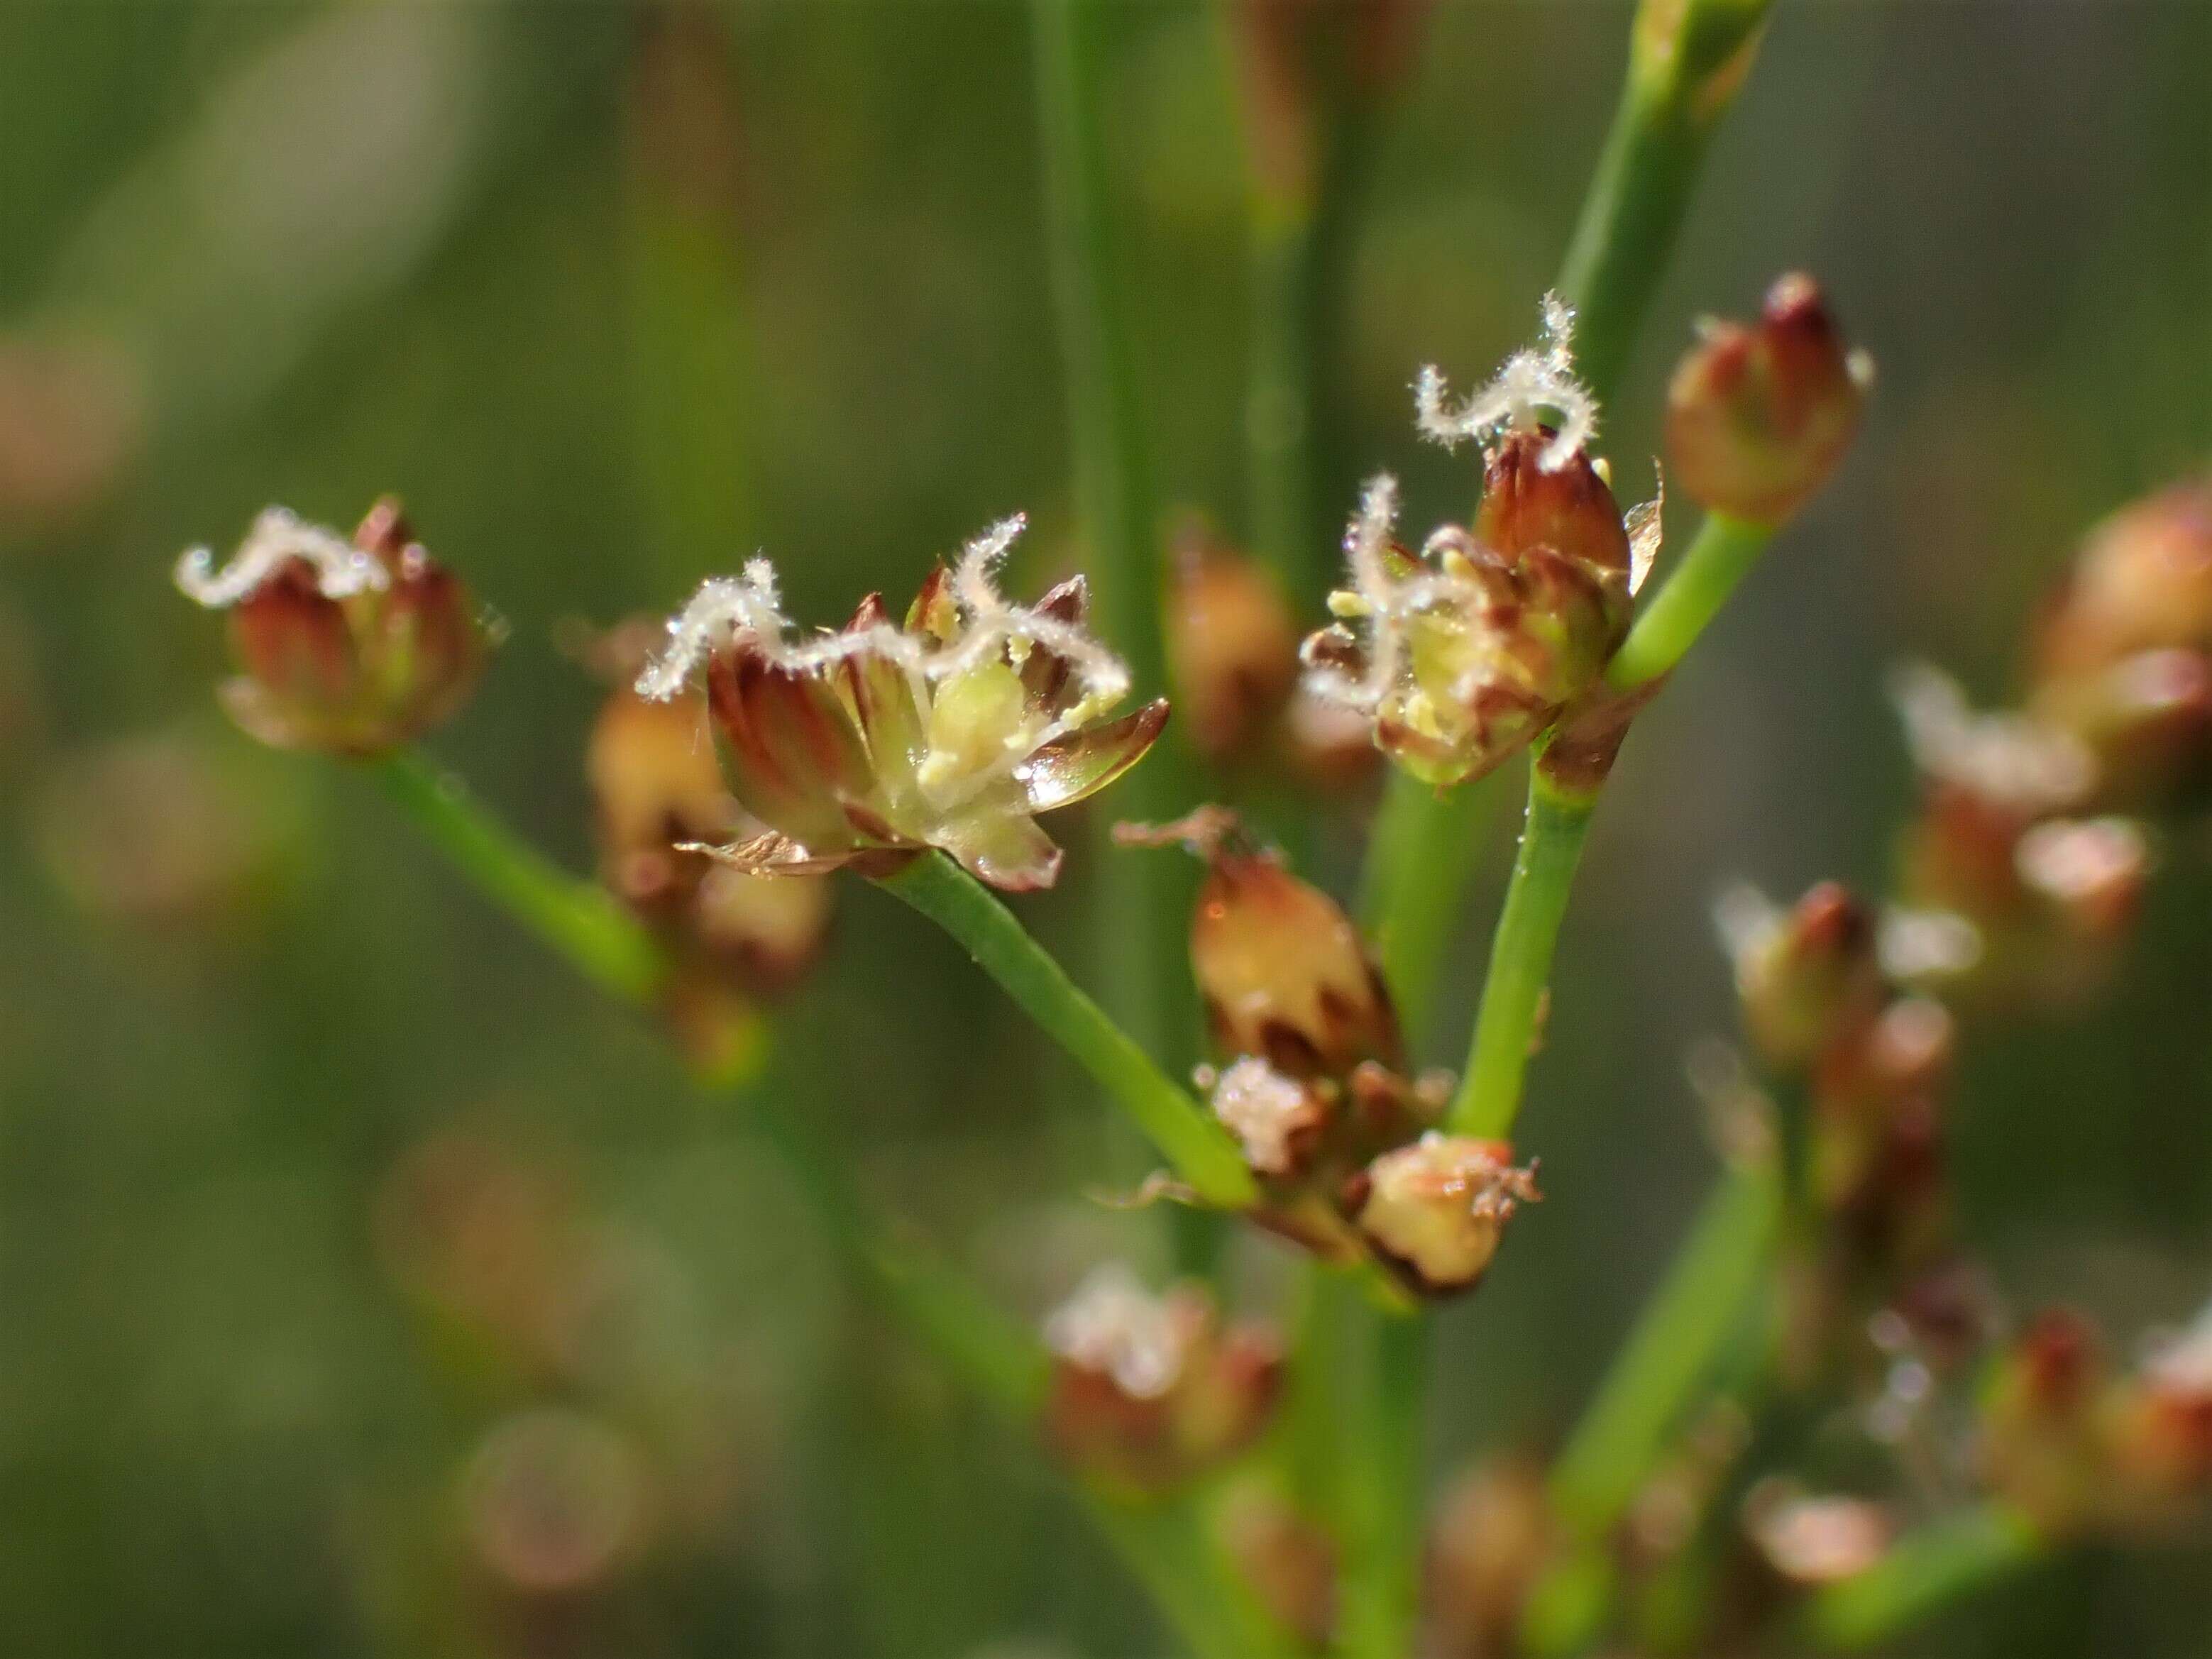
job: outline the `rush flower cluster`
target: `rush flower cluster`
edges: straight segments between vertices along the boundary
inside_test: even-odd
[[[731,793],[767,830],[716,854],[737,868],[761,874],[819,874],[846,866],[884,874],[928,848],[942,848],[981,880],[1013,891],[1051,885],[1061,856],[1035,817],[1081,799],[1116,779],[1147,751],[1168,718],[1164,700],[1111,721],[1099,718],[1128,695],[1128,670],[1086,631],[1087,587],[1079,576],[1054,587],[1033,606],[1012,604],[998,592],[994,571],[1023,526],[1013,518],[969,544],[957,565],[933,569],[901,622],[894,623],[878,595],[869,595],[842,631],[797,634],[783,613],[772,567],[755,560],[738,578],[710,580],[670,624],[667,647],[636,681],[641,697],[667,702],[701,676]]]
[[[1236,1139],[1267,1200],[1254,1219],[1330,1261],[1377,1260],[1419,1295],[1447,1295],[1470,1289],[1486,1273],[1514,1210],[1537,1197],[1533,1170],[1516,1167],[1506,1143],[1443,1134],[1434,1127],[1449,1091],[1447,1076],[1406,1076],[1401,1033],[1386,988],[1356,927],[1331,897],[1290,872],[1278,854],[1253,843],[1231,814],[1212,807],[1161,829],[1121,826],[1125,842],[1182,842],[1207,861],[1191,925],[1191,964],[1220,1064],[1200,1070],[1212,1112]]]
[[[249,735],[275,746],[360,756],[380,754],[410,741],[451,717],[472,691],[492,641],[492,631],[462,581],[432,558],[416,538],[396,499],[386,497],[372,507],[349,540],[273,506],[259,516],[228,563],[218,569],[210,550],[198,547],[185,553],[174,570],[177,587],[204,607],[228,611],[231,647],[241,673],[221,688],[224,708]]]
[[[1369,719],[1376,746],[1421,781],[1446,787],[1486,774],[1545,732],[1595,686],[1628,629],[1633,597],[1658,550],[1659,503],[1621,514],[1602,470],[1585,452],[1597,420],[1595,402],[1571,374],[1571,313],[1548,297],[1542,343],[1510,357],[1491,384],[1454,409],[1435,369],[1424,370],[1416,392],[1423,434],[1449,445],[1472,437],[1486,442],[1483,499],[1472,526],[1443,525],[1415,553],[1395,540],[1397,485],[1386,476],[1370,483],[1344,539],[1351,585],[1330,598],[1340,623],[1310,637],[1304,650],[1311,690]]]

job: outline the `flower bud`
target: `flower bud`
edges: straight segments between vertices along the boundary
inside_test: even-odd
[[[1279,1344],[1261,1327],[1243,1324],[1224,1329],[1210,1295],[1195,1285],[1179,1285],[1163,1296],[1152,1296],[1125,1267],[1099,1268],[1048,1321],[1043,1335],[1054,1361],[1046,1413],[1049,1434],[1071,1461],[1103,1477],[1146,1492],[1171,1486],[1218,1467],[1251,1442],[1265,1425],[1280,1393],[1282,1359]]]
[[[2060,1531],[2078,1523],[2098,1504],[2106,1471],[2097,1435],[2096,1407],[2106,1382],[2105,1364],[2095,1330],[2082,1317],[2063,1309],[2041,1312],[1996,1364],[1982,1399],[1986,1474],[1995,1489],[2045,1527]]]
[[[2038,641],[2037,666],[2046,681],[2107,667],[2140,652],[2163,648],[2212,653],[2212,479],[2200,479],[2168,488],[2116,514],[2092,530]]]
[[[1178,558],[1167,610],[1167,647],[1177,705],[1193,744],[1216,763],[1244,758],[1262,742],[1283,710],[1298,676],[1298,633],[1279,585],[1258,562],[1197,532],[1186,537]]]
[[[1220,1521],[1224,1547],[1262,1606],[1284,1626],[1315,1650],[1327,1647],[1335,1629],[1337,1551],[1328,1533],[1307,1522],[1291,1504],[1264,1480],[1241,1483],[1224,1503]]]
[[[1521,1203],[1538,1200],[1534,1167],[1515,1167],[1509,1144],[1430,1132],[1413,1143],[1377,1157],[1352,1183],[1346,1204],[1372,1248],[1419,1292],[1434,1297],[1459,1293],[1477,1284],[1495,1256],[1504,1225]]]
[[[1810,1065],[1830,1049],[1861,1033],[1880,1012],[1887,995],[1877,954],[1875,925],[1869,912],[1841,884],[1826,881],[1813,887],[1789,911],[1778,910],[1747,889],[1730,893],[1720,906],[1720,925],[1732,957],[1747,1030],[1764,1060],[1776,1068],[1794,1070]]]
[[[1260,1056],[1291,1079],[1341,1076],[1365,1059],[1395,1065],[1401,1048],[1397,1023],[1382,981],[1352,921],[1332,898],[1291,875],[1273,854],[1217,845],[1197,898],[1191,933],[1192,963],[1214,1040],[1225,1054]]]
[[[1669,479],[1707,509],[1769,526],[1786,520],[1826,482],[1855,434],[1872,370],[1864,354],[1848,351],[1815,282],[1802,274],[1790,274],[1772,285],[1756,325],[1711,320],[1675,370],[1668,392],[1667,441]]]
[[[217,574],[205,549],[192,550],[179,564],[176,581],[186,594],[206,606],[229,610],[232,647],[243,675],[222,688],[226,708],[249,734],[274,745],[360,756],[379,753],[409,742],[451,717],[474,689],[491,638],[466,587],[416,543],[395,500],[386,497],[373,507],[349,544],[276,507],[262,514],[228,568]]]
[[[1529,1594],[1553,1559],[1556,1539],[1541,1468],[1523,1457],[1484,1462],[1453,1481],[1438,1509],[1430,1549],[1429,1595],[1440,1653],[1459,1659],[1481,1659],[1518,1650],[1517,1637]]]

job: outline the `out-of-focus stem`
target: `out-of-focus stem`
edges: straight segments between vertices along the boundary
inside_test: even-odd
[[[1193,1495],[1156,1503],[1132,1502],[1086,1484],[1076,1487],[1083,1505],[1131,1572],[1144,1586],[1195,1659],[1291,1659],[1300,1650],[1266,1616],[1247,1586],[1234,1578],[1227,1559],[1206,1532],[1205,1510]]]
[[[1329,436],[1359,193],[1374,114],[1367,100],[1350,98],[1326,119],[1320,174],[1309,191],[1294,194],[1255,185],[1251,210],[1251,276],[1254,323],[1245,417],[1254,551],[1273,569],[1302,615],[1318,616],[1335,571],[1334,538],[1328,533],[1319,508],[1323,487],[1333,481]]]
[[[1109,169],[1102,80],[1102,33],[1112,8],[1102,0],[1032,0],[1035,78],[1044,166],[1044,216],[1050,252],[1075,486],[1101,634],[1126,655],[1140,695],[1165,690],[1164,568],[1159,542],[1159,512],[1147,449]],[[1184,919],[1193,875],[1176,860],[1109,858],[1102,872],[1100,917],[1105,983],[1116,1018],[1146,1049],[1181,1064],[1197,1056],[1196,1019],[1184,955]],[[1174,728],[1147,763],[1124,782],[1122,799],[1130,816],[1163,821],[1190,808],[1187,761]]]
[[[830,1237],[914,1334],[991,1406],[1015,1421],[1032,1421],[1045,1375],[1042,1352],[1032,1335],[994,1309],[964,1278],[912,1240],[893,1237],[850,1185],[845,1163],[823,1146],[800,1115],[786,1109],[773,1086],[744,1087],[749,1116],[787,1165]],[[561,871],[422,757],[403,750],[373,763],[386,792],[467,881],[592,981],[627,1004],[651,1006],[666,977],[666,960],[651,933],[595,884]]]
[[[1498,925],[1465,1073],[1447,1115],[1455,1133],[1490,1139],[1509,1139],[1522,1097],[1526,1069],[1540,1034],[1553,958],[1596,797],[1566,792],[1547,781],[1540,767],[1532,767],[1524,829]]]
[[[1755,564],[1776,532],[1774,528],[1716,513],[1707,515],[1688,551],[1638,617],[1607,669],[1607,683],[1617,690],[1632,690],[1666,673],[1678,663]]]
[[[939,853],[929,852],[878,884],[937,923],[962,945],[978,964],[1121,1107],[1200,1198],[1222,1207],[1243,1207],[1258,1196],[1250,1172],[1227,1133],[1079,988],[996,897]]]
[[[1582,1538],[1597,1539],[1616,1524],[1654,1468],[1666,1442],[1718,1361],[1771,1258],[1781,1211],[1779,1182],[1772,1162],[1760,1158],[1730,1167],[1711,1191],[1662,1281],[1645,1305],[1634,1328],[1553,1469],[1548,1492],[1558,1519]]]
[[[1468,875],[1508,798],[1503,774],[1456,788],[1442,795],[1406,772],[1392,769],[1363,874],[1362,912],[1403,1024],[1417,1050],[1425,1043],[1434,1012],[1438,977],[1459,920],[1456,894],[1441,896],[1434,890],[1441,871]]]
[[[1925,1526],[1898,1540],[1880,1561],[1863,1573],[1826,1588],[1814,1597],[1805,1618],[1805,1631],[1818,1645],[1833,1650],[1859,1650],[1888,1642],[1951,1603],[1984,1590],[2047,1556],[2051,1541],[2026,1516],[2000,1503],[1989,1503]]]
[[[599,884],[568,874],[517,837],[477,802],[462,784],[415,752],[401,750],[372,762],[372,771],[386,793],[473,885],[599,987],[623,1001],[644,1004],[657,995],[665,975],[665,958],[649,933]]]
[[[1349,1403],[1341,1513],[1346,1557],[1340,1581],[1340,1644],[1347,1659],[1402,1659],[1413,1651],[1418,1622],[1422,1537],[1425,1528],[1424,1485],[1426,1414],[1433,1333],[1430,1319],[1371,1307],[1362,1310],[1373,1327],[1356,1346],[1357,1364]]]
[[[1628,73],[1618,112],[1583,204],[1559,279],[1558,290],[1575,310],[1577,373],[1601,404],[1610,401],[1666,264],[1709,142],[1747,70],[1770,0],[1641,0],[1633,26]],[[1416,939],[1438,926],[1423,915],[1456,915],[1480,849],[1480,837],[1409,821],[1449,814],[1454,797],[1395,789],[1376,828],[1372,848],[1419,847],[1424,855],[1389,884],[1385,907],[1370,917],[1380,937]],[[1409,951],[1391,988],[1407,1006],[1427,1006],[1439,957],[1425,960]]]

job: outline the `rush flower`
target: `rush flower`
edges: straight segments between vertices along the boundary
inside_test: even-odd
[[[1731,888],[1716,906],[1716,921],[1732,962],[1747,1032],[1765,1063],[1788,1070],[1802,1068],[1862,1033],[1879,1012],[1887,994],[1877,955],[1875,923],[1872,914],[1838,883],[1817,884],[1788,910],[1778,908],[1749,887]]]
[[[1011,891],[1044,888],[1055,879],[1061,855],[1035,816],[1080,800],[1118,778],[1151,747],[1168,717],[1164,700],[1109,722],[1098,719],[1128,694],[1127,669],[1085,631],[1086,587],[1079,577],[1057,586],[1033,606],[1015,605],[998,593],[994,572],[1023,526],[1017,517],[969,544],[956,566],[933,570],[901,625],[872,594],[842,631],[796,635],[782,611],[772,567],[757,559],[738,578],[709,580],[670,626],[668,647],[636,682],[641,696],[672,700],[702,671],[731,793],[768,830],[717,854],[738,868],[765,874],[818,874],[850,864],[867,873],[886,872],[933,846],[947,853],[982,880]]]
[[[1378,1157],[1357,1181],[1352,1207],[1357,1223],[1376,1253],[1422,1295],[1443,1296],[1466,1291],[1480,1281],[1497,1252],[1504,1225],[1521,1204],[1539,1200],[1534,1166],[1516,1167],[1508,1144],[1430,1131],[1415,1142]]]
[[[1096,1474],[1139,1490],[1158,1490],[1213,1469],[1251,1443],[1266,1425],[1279,1396],[1283,1374],[1281,1346],[1270,1331],[1257,1323],[1224,1324],[1210,1294],[1195,1284],[1183,1284],[1156,1297],[1126,1267],[1115,1263],[1098,1269],[1048,1319],[1043,1334],[1054,1363],[1047,1413],[1048,1431],[1070,1460]]]
[[[228,611],[233,652],[243,673],[221,688],[224,707],[247,733],[274,746],[362,756],[378,754],[409,742],[451,717],[473,690],[492,636],[466,586],[416,543],[396,500],[386,496],[372,507],[349,541],[276,507],[263,512],[228,565],[219,570],[209,549],[193,548],[179,561],[174,580],[184,594],[207,608]]]
[[[1774,525],[1787,520],[1825,483],[1853,439],[1873,374],[1871,358],[1847,348],[1816,282],[1800,272],[1780,277],[1767,293],[1759,319],[1750,325],[1708,319],[1700,326],[1701,338],[1678,366],[1668,392],[1667,434],[1669,471],[1686,492],[1707,508],[1758,523]]]
[[[1486,438],[1484,501],[1472,526],[1443,526],[1416,555],[1394,540],[1397,488],[1388,477],[1371,482],[1345,538],[1351,585],[1330,599],[1340,623],[1309,638],[1304,651],[1310,689],[1366,715],[1378,746],[1420,780],[1444,787],[1484,774],[1543,732],[1596,684],[1627,630],[1633,595],[1656,554],[1660,525],[1656,502],[1624,517],[1584,446],[1595,428],[1595,404],[1571,375],[1566,309],[1547,300],[1546,342],[1510,360],[1492,383],[1457,409],[1448,408],[1435,370],[1425,371],[1418,390],[1423,433],[1447,444],[1471,436]]]

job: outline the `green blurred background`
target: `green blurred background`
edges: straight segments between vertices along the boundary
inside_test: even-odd
[[[179,547],[229,541],[271,499],[342,526],[389,489],[513,631],[477,702],[433,747],[542,844],[580,870],[591,858],[580,744],[599,692],[555,643],[564,623],[665,608],[757,547],[778,556],[797,612],[825,620],[1018,507],[1034,517],[1018,584],[1069,562],[1070,501],[1023,9],[1005,0],[728,4],[705,14],[547,0],[325,5],[11,0],[0,21],[0,1652],[26,1655],[1112,1655],[1158,1650],[1150,1618],[1045,1474],[860,1304],[734,1108],[693,1091],[659,1042],[465,893],[356,775],[253,750],[213,709],[222,631],[167,586]],[[1775,270],[1814,269],[1883,369],[1869,429],[1844,472],[1641,726],[1611,793],[1568,933],[1526,1136],[1552,1197],[1522,1222],[1484,1294],[1447,1316],[1435,1468],[1565,1426],[1712,1170],[1681,1054],[1732,1017],[1706,903],[1737,872],[1786,892],[1826,873],[1878,884],[1911,785],[1880,683],[1898,656],[1925,653],[2002,696],[2035,598],[2096,514],[2203,460],[2212,433],[2212,12],[2197,4],[1786,1],[1722,140],[1605,445],[1641,495],[1662,374],[1697,311],[1748,308]],[[1468,464],[1414,442],[1407,383],[1423,361],[1472,381],[1528,332],[1618,88],[1627,12],[1613,3],[1446,3],[1386,131],[1361,232],[1334,511],[1362,468],[1398,469],[1418,525],[1464,510]],[[860,883],[843,890],[830,957],[781,1013],[785,1087],[855,1151],[864,1183],[1032,1313],[1115,1251],[1165,1269],[1158,1223],[1085,1201],[1127,1164],[1083,1091],[942,939]],[[2075,1297],[2124,1334],[2187,1316],[2212,1279],[2212,835],[2179,832],[2117,998],[2075,1022],[2015,1029],[1974,1047],[1957,1134],[1967,1230],[2019,1298]],[[1240,528],[1246,303],[1243,159],[1219,18],[1194,0],[1120,12],[1111,122],[1152,440],[1167,498]],[[1929,1652],[2212,1656],[2211,1545],[2201,1533],[2160,1551],[2084,1554],[1929,1634]],[[1024,915],[1079,963],[1091,851]],[[1500,830],[1446,1004],[1464,1010],[1507,848]],[[1322,867],[1343,890],[1358,848],[1359,809],[1341,814]],[[1281,1263],[1253,1246],[1229,1277],[1264,1305]]]

